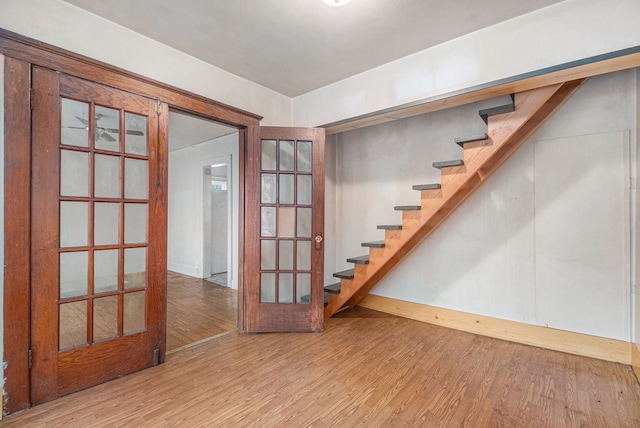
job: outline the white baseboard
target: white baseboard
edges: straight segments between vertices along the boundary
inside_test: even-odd
[[[203,278],[197,268],[178,264],[170,263],[170,261],[167,265],[167,269],[170,271],[190,276],[197,278]]]
[[[477,315],[410,302],[372,295],[368,295],[361,303],[360,306],[403,317],[463,331],[543,348],[630,365],[632,361],[632,344],[628,342],[522,323]],[[640,368],[640,354],[638,354],[638,364]]]

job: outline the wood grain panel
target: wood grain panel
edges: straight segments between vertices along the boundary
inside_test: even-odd
[[[4,60],[4,129],[4,201],[4,305],[3,309],[5,378],[4,387],[5,398],[4,408],[8,413],[29,407],[29,385],[28,356],[30,332],[30,206],[29,202],[30,188],[31,152],[30,117],[30,63],[7,57]]]
[[[639,349],[637,344],[632,344],[631,354],[632,352],[631,358],[632,362],[631,363],[637,379],[640,385],[640,349]]]
[[[494,339],[355,307],[327,320],[323,334],[243,334],[234,332],[169,355],[165,364],[44,404],[2,421],[3,428],[31,426],[63,426],[67,428],[94,426],[150,426],[299,427],[404,426],[437,427],[542,427],[546,426],[591,427],[634,427],[640,425],[640,388],[628,366]]]
[[[631,344],[627,342],[521,323],[431,306],[373,295],[369,295],[359,304],[363,307],[428,323],[495,338],[588,357],[631,365]]]

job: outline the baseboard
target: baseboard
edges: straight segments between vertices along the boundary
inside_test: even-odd
[[[359,305],[371,309],[441,326],[495,338],[598,359],[626,364],[631,364],[632,343],[627,342],[560,330],[478,315],[421,304],[372,295],[368,295]],[[640,365],[640,354],[637,359]]]
[[[631,364],[639,384],[640,384],[640,350],[638,346],[638,344],[632,344],[631,348],[633,349],[631,350],[632,356],[632,362]]]
[[[167,266],[168,270],[174,272],[190,276],[197,278],[202,278],[197,268],[192,267],[173,263],[168,262]]]

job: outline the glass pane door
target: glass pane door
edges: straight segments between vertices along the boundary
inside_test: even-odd
[[[145,368],[163,360],[165,343],[166,231],[166,141],[160,141],[158,130],[159,124],[154,100],[43,69],[33,67],[34,102],[32,147],[31,290],[32,309],[31,314],[32,336],[31,401],[36,404]]]
[[[252,181],[248,188],[247,203],[251,210],[247,214],[247,248],[251,249],[245,262],[245,283],[247,298],[246,328],[250,331],[318,331],[322,329],[323,293],[322,288],[323,265],[324,167],[324,131],[317,129],[261,127],[259,139],[249,145],[248,179]]]

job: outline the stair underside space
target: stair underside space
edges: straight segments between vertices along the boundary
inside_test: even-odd
[[[362,245],[370,247],[368,264],[355,264],[353,271],[353,278],[342,281],[339,295],[330,295],[325,311],[325,317],[329,317],[345,306],[352,307],[358,304],[380,280],[394,268],[446,218],[538,128],[585,80],[581,79],[540,88],[520,93],[515,96],[515,111],[502,111],[488,116],[487,144],[464,144],[464,160],[453,162],[438,162],[433,166],[441,169],[442,177],[440,186],[428,185],[413,186],[421,192],[420,209],[402,210],[402,224],[400,229],[385,227],[385,240]]]

